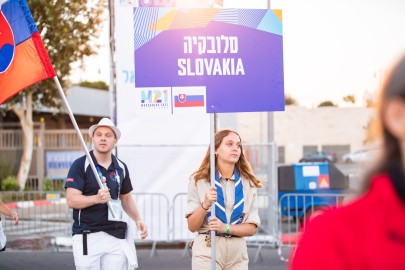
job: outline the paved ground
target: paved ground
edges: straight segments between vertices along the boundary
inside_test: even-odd
[[[60,252],[50,251],[24,251],[8,250],[5,252],[0,252],[0,270],[19,270],[23,269],[38,270],[48,269],[69,270],[74,269],[73,254],[69,251]],[[139,270],[155,270],[159,269],[174,270],[191,269],[191,257],[187,255],[183,257],[183,249],[158,249],[155,255],[151,257],[151,253],[149,249],[138,249],[137,252],[139,264]],[[251,261],[249,266],[249,270],[282,270],[286,269],[286,264],[279,260],[276,249],[272,249],[268,248],[262,249],[261,258],[255,263],[252,262],[256,253],[256,248],[249,248],[249,256]]]

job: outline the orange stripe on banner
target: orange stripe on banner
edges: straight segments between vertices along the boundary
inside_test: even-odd
[[[8,70],[0,75],[0,104],[24,89],[44,79],[49,78],[40,58],[37,53],[37,51],[32,39],[29,39],[16,46],[15,53],[13,61]]]

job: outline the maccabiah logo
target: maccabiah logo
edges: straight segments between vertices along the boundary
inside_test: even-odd
[[[168,102],[169,90],[165,89],[154,89],[152,90],[141,90],[141,107],[147,109],[145,108],[158,109],[164,109],[168,108]]]
[[[12,30],[9,24],[4,15],[1,11],[1,5],[0,7],[0,74],[5,72],[8,69],[12,62],[14,55],[15,47],[14,42],[14,38]],[[0,6],[1,4],[2,0],[1,2],[0,0]]]

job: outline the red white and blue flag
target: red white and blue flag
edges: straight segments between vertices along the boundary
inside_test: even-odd
[[[30,86],[45,79],[51,78],[56,76],[48,55],[31,14],[30,10],[25,0],[7,0],[9,1],[0,0],[0,105],[8,99]]]
[[[177,107],[204,107],[204,95],[187,95],[182,93],[182,94],[175,95],[174,102],[174,106]]]

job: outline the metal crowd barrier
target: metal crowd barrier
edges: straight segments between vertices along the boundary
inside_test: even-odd
[[[14,221],[2,215],[2,220],[5,232],[10,240],[15,238],[39,236],[48,236],[52,237],[61,236],[67,236],[71,234],[71,211],[67,206],[64,192],[35,192],[1,192],[1,199],[7,206],[18,213],[20,221],[17,226],[14,225]]]
[[[58,238],[71,239],[72,211],[66,204],[65,192],[46,192],[34,191],[32,192],[0,192],[1,200],[19,214],[20,222],[16,227],[10,218],[2,216],[2,222],[4,229],[9,241],[20,239],[44,238],[48,237],[57,241]],[[156,244],[163,242],[185,242],[185,247],[183,251],[183,256],[190,253],[187,244],[194,239],[195,235],[188,230],[187,221],[185,217],[185,211],[187,204],[187,193],[177,193],[170,204],[166,195],[159,193],[132,193],[135,199],[140,213],[148,227],[149,235],[146,240],[135,239],[135,243],[144,243],[148,240],[152,245],[150,255],[152,258],[156,253]],[[246,238],[247,245],[257,247],[257,250],[254,262],[259,258],[261,249],[266,246],[275,247],[275,242],[274,237],[269,235],[264,230],[258,230],[257,234],[251,237]],[[260,199],[264,200],[268,200],[268,195],[259,195]]]
[[[146,240],[140,240],[138,237],[135,242],[143,243],[146,241],[152,241],[152,246],[150,256],[154,256],[156,253],[156,246],[158,242],[166,242],[170,241],[170,223],[169,219],[170,207],[169,201],[166,195],[159,193],[133,193],[141,216],[147,225],[148,227],[148,233],[149,235]]]
[[[353,194],[333,194],[329,193],[321,194],[296,193],[292,194],[285,194],[280,197],[278,205],[278,220],[279,224],[278,226],[279,230],[278,239],[278,254],[281,260],[287,262],[293,253],[302,232],[305,231],[306,220],[312,218],[328,209],[335,208],[345,203],[349,200],[353,198]]]
[[[264,248],[277,248],[277,241],[276,237],[271,234],[271,228],[270,224],[266,224],[266,222],[269,222],[269,218],[265,216],[268,215],[272,208],[269,204],[269,193],[259,193],[257,198],[258,202],[259,210],[259,215],[261,219],[262,224],[257,230],[256,234],[252,236],[245,238],[248,246],[251,247],[255,247],[256,249],[255,255],[253,259],[254,263],[261,259],[262,259],[261,254],[261,250]]]
[[[172,214],[172,228],[171,226],[172,234],[172,241],[184,241],[185,245],[182,256],[184,257],[186,254],[190,252],[188,245],[195,237],[195,233],[190,232],[188,229],[187,218],[186,220],[185,215],[187,204],[187,193],[179,193],[174,196],[172,205],[173,209]]]

